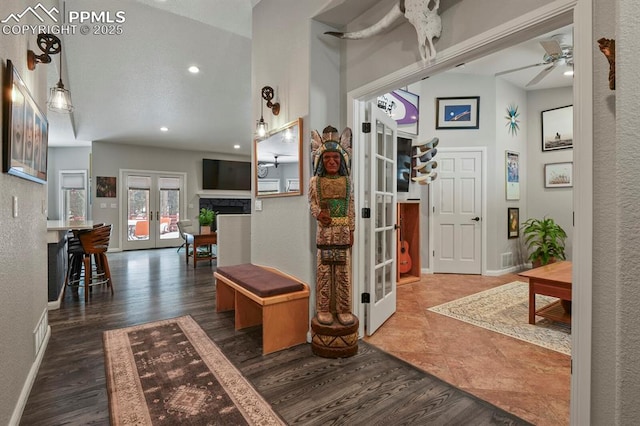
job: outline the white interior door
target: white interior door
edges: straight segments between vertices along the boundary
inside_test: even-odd
[[[179,246],[182,242],[177,227],[177,222],[184,210],[183,206],[184,202],[183,197],[185,176],[180,174],[140,171],[124,171],[122,175],[123,189],[121,193],[123,209],[122,228],[123,249],[128,250]]]
[[[368,135],[365,151],[368,159],[368,176],[367,180],[368,190],[365,197],[365,206],[371,206],[371,218],[365,222],[367,236],[365,244],[366,272],[365,282],[371,301],[366,307],[366,333],[371,336],[396,310],[396,196],[397,168],[396,159],[397,153],[396,122],[374,105],[369,105],[371,113],[371,131]]]
[[[434,235],[434,273],[482,274],[481,256],[482,216],[482,156],[480,151],[449,151],[439,150],[438,155],[438,178],[432,183],[434,195],[433,211]]]

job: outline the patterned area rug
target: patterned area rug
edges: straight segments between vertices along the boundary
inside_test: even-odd
[[[282,421],[269,405],[225,357],[220,350],[190,316],[186,316],[120,329],[106,331],[103,336],[111,425],[172,425],[176,424],[199,425],[252,425],[256,424],[283,425]]]
[[[478,293],[427,309],[429,310],[444,315],[490,330],[569,355],[571,354],[571,326],[538,317],[535,325],[528,324],[528,283],[516,281],[489,290]],[[556,298],[536,294],[536,306],[543,306],[556,300]]]

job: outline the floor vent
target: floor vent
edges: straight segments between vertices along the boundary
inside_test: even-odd
[[[48,311],[49,310],[45,309],[33,333],[34,335],[34,347],[35,351],[34,355],[37,356],[40,350],[45,339],[48,327]]]
[[[501,266],[503,269],[506,268],[513,267],[513,254],[512,252],[508,252],[506,253],[502,253],[501,256]]]

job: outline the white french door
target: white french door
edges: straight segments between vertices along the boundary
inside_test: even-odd
[[[436,273],[481,274],[482,270],[481,253],[482,249],[481,239],[482,233],[482,153],[478,151],[450,151],[440,150],[438,154],[438,178],[432,184],[434,197],[433,202],[434,259],[433,268]]]
[[[122,189],[121,194],[122,216],[121,223],[123,250],[169,247],[179,246],[182,242],[177,226],[177,222],[184,213],[184,202],[185,174],[164,172],[123,170],[121,174]]]
[[[359,222],[365,226],[365,286],[370,296],[370,303],[366,305],[366,333],[371,336],[396,310],[396,206],[397,158],[396,122],[373,104],[369,104],[371,123],[371,132],[365,135],[365,157],[367,158],[364,185],[366,186],[364,202],[365,207],[370,206],[370,218]]]

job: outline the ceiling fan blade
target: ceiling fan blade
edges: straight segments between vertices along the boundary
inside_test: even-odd
[[[547,53],[549,55],[553,57],[558,57],[562,56],[563,52],[561,47],[558,41],[553,39],[548,40],[540,41],[540,43]]]
[[[538,83],[544,78],[557,66],[557,62],[554,62],[552,65],[544,69],[529,82],[525,87],[529,87]]]
[[[494,76],[498,76],[518,71],[534,67],[549,64],[546,62],[541,62],[543,63],[539,63],[521,67],[509,70],[496,73]]]

